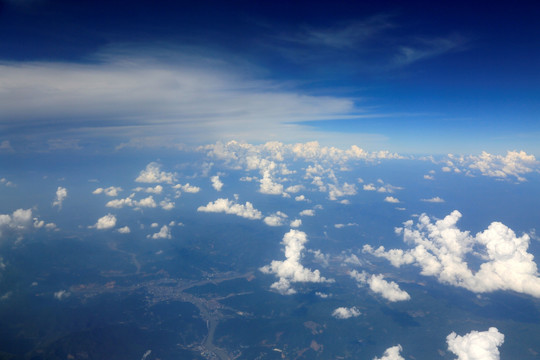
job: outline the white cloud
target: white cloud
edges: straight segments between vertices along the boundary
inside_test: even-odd
[[[264,194],[276,195],[280,195],[283,194],[283,185],[275,182],[274,181],[269,170],[265,170],[264,172],[263,170],[263,176],[260,180],[260,186],[259,191]]]
[[[150,226],[152,227],[150,228],[155,228],[159,227],[159,224],[156,222],[152,223]]]
[[[368,284],[370,288],[373,292],[378,294],[387,300],[391,302],[404,301],[410,300],[410,295],[406,292],[400,289],[397,283],[393,282],[394,281],[389,282],[385,280],[383,274],[373,275],[375,274],[370,275],[365,272],[358,273],[355,269],[348,274],[354,279],[361,284]]]
[[[363,185],[363,190],[368,191],[375,191],[378,189],[371,183],[369,184]]]
[[[332,200],[337,200],[339,197],[355,195],[357,192],[356,185],[352,184],[349,184],[345,182],[341,187],[331,184],[328,185],[329,191],[329,199]]]
[[[356,307],[349,307],[351,308],[343,307],[338,307],[333,311],[332,316],[333,316],[338,319],[348,319],[352,317],[357,317],[362,314],[361,313]]]
[[[130,206],[130,207],[134,205],[134,201],[133,200],[134,194],[131,194],[130,196],[124,199],[116,199],[108,201],[105,206],[108,207],[117,208],[121,208],[125,206]]]
[[[145,189],[145,192],[150,193],[157,194],[161,194],[163,190],[163,187],[161,185],[157,185],[154,187],[149,187]]]
[[[111,186],[112,187],[104,188],[98,188],[93,191],[92,194],[99,194],[103,193],[108,196],[112,197],[116,197],[121,190],[122,192],[122,188],[121,187],[117,187]]]
[[[356,223],[348,223],[346,224],[334,224],[334,227],[339,229],[341,228],[354,226],[358,226],[358,224]]]
[[[36,218],[34,219],[32,217],[32,209],[17,209],[11,214],[0,214],[0,238],[4,231],[10,231],[21,232],[26,230],[30,228],[36,224],[36,222],[40,225],[42,221]]]
[[[129,227],[127,226],[125,226],[117,229],[118,232],[124,234],[129,234],[131,231]]]
[[[306,209],[302,211],[298,214],[301,216],[313,216],[315,215],[315,211],[311,209]]]
[[[399,353],[403,350],[402,349],[401,345],[397,345],[386,349],[382,357],[380,358],[375,357],[373,360],[406,360]]]
[[[427,174],[423,176],[424,179],[429,180],[433,180],[435,179],[433,175],[432,175]]]
[[[504,341],[504,335],[498,331],[498,329],[494,327],[490,327],[487,331],[480,332],[476,331],[472,331],[464,336],[460,336],[453,332],[447,336],[448,350],[457,355],[457,360],[499,360],[500,358],[498,347],[502,345]]]
[[[296,291],[291,287],[291,283],[298,282],[332,282],[334,281],[321,276],[319,270],[312,270],[304,267],[300,262],[307,240],[307,235],[301,231],[292,229],[283,236],[282,243],[285,247],[284,251],[286,260],[282,261],[274,260],[270,264],[260,268],[260,271],[267,274],[274,274],[280,279],[271,285],[272,288],[285,295],[294,294]]]
[[[443,198],[437,197],[439,196],[428,199],[422,199],[420,200],[424,202],[437,203],[443,203],[445,202]]]
[[[286,192],[291,193],[297,193],[305,188],[304,187],[303,185],[293,185],[295,186],[290,186],[285,189]]]
[[[450,154],[442,171],[449,172],[453,168],[455,172],[464,172],[468,175],[478,171],[485,176],[494,177],[504,179],[511,177],[515,177],[517,181],[521,182],[526,180],[522,175],[526,174],[538,169],[540,164],[533,155],[528,154],[523,151],[508,151],[505,156],[491,154],[484,151],[479,156],[471,155],[458,157]]]
[[[108,214],[104,216],[100,218],[99,218],[95,225],[91,226],[93,228],[100,229],[98,230],[103,230],[113,228],[116,224],[117,220],[115,216],[111,214]]]
[[[295,201],[307,201],[307,200],[304,195],[300,195],[295,197]]]
[[[232,201],[224,198],[220,198],[215,201],[209,203],[205,206],[200,206],[196,211],[205,212],[213,212],[218,213],[222,212],[227,214],[231,214],[253,220],[262,218],[262,213],[258,210],[254,208],[250,202],[246,202],[245,205],[239,204]]]
[[[387,258],[394,266],[398,267],[405,264],[413,264],[420,267],[422,275],[434,276],[442,283],[462,287],[476,293],[492,292],[498,290],[510,290],[540,298],[540,278],[534,256],[527,251],[529,246],[530,238],[527,234],[517,237],[513,230],[499,222],[492,222],[487,229],[473,236],[467,231],[460,231],[456,225],[462,215],[456,210],[443,219],[432,223],[430,218],[424,214],[420,216],[416,225],[410,220],[404,223],[404,227],[395,229],[398,234],[403,234],[404,242],[414,245],[413,249],[408,250],[394,249],[387,251],[382,246],[375,250],[368,245],[364,246],[364,251],[379,257]],[[475,257],[483,261],[475,273],[468,265],[465,260],[469,257]]]
[[[56,191],[56,198],[53,202],[52,206],[58,206],[59,209],[61,209],[63,201],[64,201],[67,196],[67,189],[63,187],[58,187]]]
[[[214,175],[216,176],[212,176],[211,179],[210,178],[213,188],[217,191],[221,191],[222,188],[224,184],[220,181],[219,176],[220,175]]]
[[[55,299],[62,300],[70,296],[70,293],[68,291],[64,290],[59,290],[61,291],[58,291],[53,294]]]
[[[151,194],[150,196],[149,196],[138,201],[134,201],[133,204],[137,207],[146,207],[153,208],[157,207],[157,205]]]
[[[172,187],[175,189],[180,190],[181,190],[188,193],[197,193],[200,191],[200,187],[189,185],[191,184],[187,183],[184,185],[178,184]]]
[[[300,219],[296,219],[290,222],[290,227],[295,228],[297,228],[301,226],[302,224],[302,220]]]
[[[267,225],[272,226],[282,226],[284,223],[284,219],[286,219],[287,215],[279,211],[276,213],[268,216],[264,218],[264,221]]]
[[[384,201],[386,202],[393,203],[400,203],[399,199],[396,198],[391,196],[386,196],[388,197],[385,197]]]
[[[167,199],[160,201],[160,206],[165,210],[171,210],[175,207],[175,203]]]
[[[139,175],[135,180],[136,182],[149,183],[165,183],[172,184],[175,179],[175,174],[173,173],[161,171],[161,165],[155,162],[152,162],[147,165],[145,169],[141,171]]]
[[[170,229],[167,225],[163,225],[160,230],[160,231],[151,235],[148,235],[149,238],[156,239],[170,239],[172,238],[171,234]]]

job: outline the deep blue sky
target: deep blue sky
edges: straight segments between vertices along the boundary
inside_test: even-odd
[[[417,153],[475,153],[484,150],[499,153],[514,149],[540,154],[539,88],[540,78],[539,26],[540,6],[530,2],[500,4],[489,2],[437,2],[344,1],[274,2],[163,1],[158,4],[147,1],[27,1],[0,1],[0,73],[2,94],[0,117],[3,138],[17,152],[17,144],[25,144],[24,148],[38,150],[44,147],[113,147],[123,143],[150,145],[211,142],[235,138],[248,141],[282,140],[287,142],[315,140],[336,145],[354,143],[371,150],[380,149]]]

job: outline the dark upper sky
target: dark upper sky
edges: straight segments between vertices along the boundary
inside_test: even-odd
[[[319,99],[353,102],[347,106],[321,105],[320,112],[300,116],[302,104],[275,115],[281,124],[307,123],[311,135],[350,132],[368,135],[362,140],[401,151],[430,152],[432,134],[443,132],[452,135],[452,141],[446,138],[447,148],[432,149],[438,152],[456,151],[481,135],[485,137],[485,149],[504,151],[525,143],[525,150],[540,152],[530,134],[540,135],[538,123],[539,68],[540,6],[533,3],[453,2],[325,1],[265,2],[243,1],[159,1],[4,1],[0,3],[0,58],[13,80],[1,90],[10,93],[10,105],[0,117],[7,133],[17,135],[24,131],[19,122],[14,129],[13,118],[31,119],[33,125],[51,126],[50,118],[96,118],[97,113],[84,109],[97,107],[80,99],[92,98],[80,87],[67,93],[66,99],[80,91],[78,111],[60,112],[51,109],[70,107],[42,96],[39,105],[48,104],[48,111],[26,110],[12,105],[17,96],[38,97],[62,87],[66,71],[36,84],[31,91],[15,93],[28,84],[28,71],[15,75],[12,66],[26,67],[37,62],[43,68],[35,74],[51,74],[50,67],[72,69],[68,84],[78,81],[79,70],[92,72],[93,79],[119,68],[119,63],[153,64],[151,69],[196,68],[203,73],[218,72],[221,99],[223,88],[235,91],[227,95],[240,99],[246,93],[305,96],[320,104]],[[159,119],[184,119],[195,116],[183,107],[162,113],[148,110],[145,120],[121,109],[130,107],[130,103],[110,101],[117,111],[105,110],[98,115],[114,126],[153,124]],[[274,123],[267,114],[267,107],[243,110],[236,105],[234,114],[262,114],[252,134],[260,133],[259,123]],[[63,137],[62,129],[80,128],[81,122],[73,123],[55,124],[50,136]],[[218,129],[214,137],[232,137],[235,132]],[[149,106],[163,109],[162,95],[158,103],[146,96]],[[196,116],[215,122],[207,112],[196,111]],[[262,136],[239,135],[247,140],[262,141]],[[216,105],[215,112],[222,115],[229,110]],[[91,96],[106,96],[116,89],[109,88],[103,93]],[[226,124],[228,120],[220,116],[219,124]],[[91,88],[108,87],[99,82]],[[140,135],[135,131],[128,136],[132,139]],[[507,142],[500,137],[509,135],[513,137]],[[229,81],[242,89],[231,89]],[[121,91],[132,91],[127,84]],[[412,146],[412,139],[423,146]],[[94,121],[90,128],[100,128]],[[201,83],[215,82],[201,79]]]

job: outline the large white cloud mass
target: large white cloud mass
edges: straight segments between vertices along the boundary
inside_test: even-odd
[[[502,345],[504,341],[504,335],[498,331],[498,329],[494,327],[490,327],[488,331],[479,332],[477,331],[472,331],[464,336],[460,336],[453,332],[447,336],[448,350],[457,355],[457,360],[499,360],[500,358],[498,347]]]
[[[145,169],[141,171],[139,175],[135,180],[136,182],[149,183],[165,183],[172,184],[176,179],[176,175],[173,173],[161,171],[161,165],[155,162],[152,162],[147,165]]]
[[[399,353],[403,350],[402,349],[401,345],[397,345],[386,349],[382,357],[380,358],[375,357],[373,360],[406,360]]]
[[[3,232],[7,231],[11,231],[20,232],[28,229],[32,227],[32,209],[17,209],[11,214],[0,214],[0,237],[2,237]],[[36,219],[34,227],[39,227],[43,226],[44,222]]]
[[[274,274],[280,279],[270,286],[282,294],[287,295],[297,293],[291,286],[291,283],[298,282],[333,282],[333,280],[321,276],[319,270],[312,270],[304,267],[300,262],[305,247],[305,243],[308,241],[306,233],[298,230],[291,229],[283,238],[282,243],[285,247],[284,251],[286,259],[283,261],[273,260],[270,265],[267,265],[259,269],[264,273],[269,274]]]
[[[213,212],[218,213],[223,212],[223,213],[236,215],[241,217],[253,220],[262,218],[262,214],[259,210],[255,209],[251,203],[247,202],[244,204],[239,204],[235,202],[225,198],[220,198],[215,201],[209,203],[205,206],[198,207],[197,211],[202,212]]]
[[[473,236],[467,231],[462,231],[455,226],[462,215],[457,209],[443,219],[433,222],[425,213],[420,216],[416,225],[410,220],[404,223],[404,227],[395,229],[397,233],[402,234],[406,243],[414,245],[414,248],[408,250],[394,249],[387,251],[382,246],[376,249],[368,245],[364,246],[363,251],[387,259],[396,267],[406,264],[415,264],[421,268],[421,274],[428,276],[434,276],[442,283],[463,287],[476,293],[490,292],[498,290],[510,290],[531,295],[540,299],[540,279],[537,267],[533,255],[527,251],[530,239],[527,233],[518,238],[512,229],[499,222],[494,222],[485,230]],[[465,261],[467,256],[474,256],[484,261],[475,273]]]

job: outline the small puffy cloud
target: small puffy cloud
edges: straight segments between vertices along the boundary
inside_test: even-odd
[[[274,214],[271,215],[264,218],[264,221],[267,225],[272,226],[282,226],[284,223],[284,219],[286,219],[287,215],[279,211]]]
[[[118,230],[117,231],[122,234],[129,234],[131,231],[129,227],[127,226],[123,226],[125,227],[118,228]]]
[[[68,291],[64,290],[59,290],[61,291],[58,291],[53,294],[55,299],[62,300],[70,296],[71,295]]]
[[[221,191],[222,188],[224,184],[220,181],[219,175],[215,175],[210,178],[213,188],[217,191]]]
[[[386,202],[393,203],[400,203],[399,199],[396,198],[391,196],[386,196],[388,197],[385,197],[384,201]]]
[[[290,227],[295,228],[297,228],[301,226],[302,224],[302,220],[300,219],[296,219],[290,222]]]
[[[220,198],[215,201],[209,203],[205,206],[198,207],[197,211],[204,212],[210,212],[231,214],[239,216],[245,218],[253,220],[262,218],[262,213],[258,210],[254,208],[250,202],[246,202],[244,205],[236,203],[228,199]]]
[[[498,331],[498,329],[494,327],[490,327],[487,331],[480,332],[476,331],[472,331],[464,336],[460,336],[453,332],[447,336],[448,350],[457,355],[457,360],[499,360],[500,356],[498,347],[502,345],[504,341],[504,335]]]
[[[297,292],[292,288],[291,283],[298,282],[313,282],[317,283],[324,282],[333,282],[333,280],[322,277],[319,270],[313,270],[306,268],[300,263],[307,239],[307,235],[301,231],[292,229],[283,236],[282,243],[285,247],[284,251],[286,259],[282,261],[274,260],[270,264],[260,268],[260,271],[266,274],[274,274],[280,279],[270,287],[285,295],[293,294]]]
[[[352,317],[357,317],[362,314],[361,313],[356,307],[349,307],[351,308],[343,307],[338,307],[332,312],[332,316],[333,316],[338,319],[348,319]]]
[[[172,238],[171,234],[170,229],[167,225],[163,225],[160,230],[160,231],[151,235],[148,235],[149,238],[154,239],[170,239]]]
[[[305,188],[304,187],[303,185],[293,185],[295,186],[290,186],[285,189],[286,192],[291,193],[297,193]]]
[[[362,251],[387,259],[396,267],[407,264],[413,264],[421,268],[421,274],[427,276],[434,276],[442,283],[465,288],[476,293],[492,292],[499,290],[510,290],[540,298],[540,279],[537,266],[534,260],[534,256],[528,252],[530,238],[526,233],[519,237],[510,228],[499,222],[494,222],[485,230],[473,236],[467,231],[462,231],[456,226],[462,214],[456,210],[443,219],[432,222],[428,216],[423,214],[419,217],[416,226],[412,220],[404,222],[404,227],[396,229],[396,233],[403,236],[405,243],[413,245],[411,250],[392,249],[387,251],[382,246],[374,250],[367,244]],[[482,261],[477,271],[473,271],[465,260],[470,257],[475,257]]]
[[[400,289],[397,283],[393,282],[394,281],[389,282],[385,280],[383,274],[374,275],[370,275],[365,272],[360,272],[353,270],[348,274],[359,283],[368,284],[370,288],[373,292],[378,294],[387,300],[391,302],[403,301],[410,300],[410,295],[406,292]]]
[[[155,201],[151,195],[146,198],[144,198],[138,201],[134,201],[134,205],[138,207],[144,207],[153,208],[157,207],[157,205]]]
[[[149,187],[145,189],[145,192],[150,193],[157,194],[161,194],[163,190],[163,187],[161,185],[157,185],[154,187]]]
[[[307,201],[307,200],[304,195],[298,195],[300,196],[296,196],[295,199],[297,201]]]
[[[13,187],[16,185],[14,184],[10,181],[5,178],[0,178],[0,184],[2,184],[8,187]]]
[[[371,183],[369,184],[367,184],[363,185],[363,190],[366,191],[375,191],[378,189]]]
[[[52,206],[58,206],[59,210],[62,206],[62,204],[65,199],[67,196],[67,189],[63,187],[58,187],[56,191],[56,197],[54,201],[53,202]]]
[[[116,222],[117,220],[115,216],[111,214],[108,214],[104,216],[100,218],[99,218],[95,225],[91,226],[91,228],[95,228],[99,230],[104,230],[112,228],[116,226]]]
[[[427,199],[422,199],[420,200],[424,202],[437,203],[443,203],[445,202],[444,199],[441,198],[437,196],[438,197],[435,197]]]
[[[427,174],[423,176],[424,179],[429,180],[433,180],[435,179],[433,175]]]
[[[121,208],[125,206],[133,206],[134,203],[133,198],[133,193],[130,197],[123,199],[116,199],[108,201],[105,206],[107,207],[116,208]]]
[[[335,201],[339,197],[355,195],[357,191],[356,185],[352,184],[349,184],[345,182],[341,187],[331,184],[328,185],[329,191],[329,199]]]
[[[177,190],[181,190],[187,193],[197,193],[200,191],[200,187],[189,185],[191,184],[187,183],[184,185],[178,184],[172,187]]]
[[[171,210],[175,207],[175,203],[167,199],[166,199],[164,200],[163,200],[159,203],[162,209],[167,210]]]
[[[137,182],[146,183],[165,183],[172,184],[175,179],[175,174],[173,173],[161,171],[161,165],[155,162],[152,162],[147,165],[145,169],[140,172],[138,177],[134,180]]]
[[[301,216],[313,216],[315,215],[315,211],[311,209],[307,209],[302,211],[298,214]]]
[[[103,193],[108,196],[112,197],[116,197],[121,190],[122,192],[122,188],[121,187],[117,187],[111,186],[112,187],[104,188],[98,188],[93,191],[92,194],[101,194]]]
[[[159,227],[159,224],[156,222],[152,223],[150,226],[152,227],[150,228],[155,228]]]
[[[402,349],[401,345],[397,345],[386,349],[382,357],[380,358],[375,357],[373,360],[406,360],[399,353],[403,350]]]

